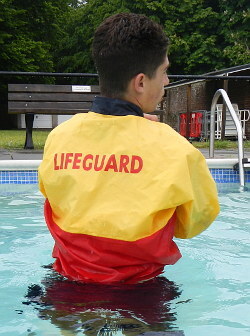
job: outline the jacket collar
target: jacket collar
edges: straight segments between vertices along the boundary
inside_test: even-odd
[[[139,106],[127,101],[119,99],[108,98],[108,97],[97,96],[96,98],[95,96],[91,109],[91,111],[97,113],[107,115],[124,116],[129,115],[133,115],[143,117],[143,113]]]

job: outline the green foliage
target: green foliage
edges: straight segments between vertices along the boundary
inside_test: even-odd
[[[223,53],[227,60],[228,65],[232,66],[240,64],[244,64],[250,62],[250,48],[249,50],[250,40],[249,28],[250,26],[250,9],[248,0],[240,0],[236,1],[232,0],[221,0],[220,5],[221,11],[223,14],[221,18],[221,23],[220,27],[221,33],[225,39],[225,43]]]
[[[171,72],[178,73],[204,73],[213,70],[215,70],[216,66],[221,67],[221,59],[220,50],[218,46],[218,36],[216,32],[218,25],[218,14],[210,7],[206,7],[203,0],[186,1],[180,4],[180,2],[175,0],[170,8],[166,8],[166,13],[165,30],[169,35],[171,40],[170,57],[172,65]]]
[[[146,0],[112,0],[108,1],[94,0],[88,0],[72,11],[65,27],[65,36],[61,41],[58,51],[58,58],[57,71],[95,72],[94,66],[91,57],[91,44],[94,32],[97,26],[107,17],[118,12],[133,12],[147,15],[162,25],[170,38],[171,42],[169,53],[171,64],[170,73],[194,73],[199,74],[249,62],[248,35],[249,14],[246,0],[239,1],[191,0],[162,0],[158,1]]]
[[[69,10],[68,1],[64,0],[55,1],[49,0],[24,0],[0,0],[0,70],[9,71],[53,71],[54,68],[52,48],[57,47],[59,36],[63,34],[63,14]]]
[[[0,0],[0,70],[21,71],[49,71],[72,72],[96,72],[91,56],[91,45],[95,29],[106,17],[119,12],[131,12],[145,14],[162,25],[171,41],[169,53],[171,64],[170,73],[188,73],[196,74],[203,73],[250,62],[249,41],[250,12],[247,0],[111,0],[107,1],[99,0],[10,0]]]

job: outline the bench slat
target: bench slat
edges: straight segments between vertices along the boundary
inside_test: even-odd
[[[11,92],[43,92],[48,93],[52,92],[67,93],[71,93],[73,92],[73,88],[80,87],[86,87],[86,85],[60,85],[40,84],[8,84],[8,91]],[[101,88],[97,85],[91,85],[89,86],[91,89],[91,93],[99,93]]]
[[[83,109],[85,108],[79,109],[55,109],[51,110],[39,108],[34,109],[25,109],[19,108],[21,109],[14,109],[9,111],[9,114],[26,114],[28,113],[50,115],[74,115],[78,113],[87,113],[91,110],[89,109]]]
[[[33,113],[38,114],[74,114],[84,112],[88,112],[92,106],[92,102],[13,102],[9,101],[8,106],[8,112],[11,114]]]
[[[87,93],[89,94],[83,93],[33,93],[20,92],[16,93],[9,93],[8,96],[8,100],[11,101],[35,101],[40,102],[38,101],[55,102],[74,102],[72,101],[81,102],[92,102],[97,94]]]

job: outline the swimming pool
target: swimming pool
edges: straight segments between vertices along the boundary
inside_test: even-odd
[[[190,240],[176,240],[183,255],[182,259],[175,265],[166,267],[163,276],[154,281],[138,285],[122,286],[82,285],[71,282],[57,276],[50,268],[53,241],[47,230],[43,217],[43,197],[38,191],[36,185],[0,185],[0,227],[1,231],[0,248],[0,285],[1,289],[0,324],[0,334],[5,336],[22,335],[32,336],[53,335],[103,335],[107,336],[134,335],[159,336],[163,335],[208,336],[214,335],[241,336],[249,335],[250,329],[249,318],[250,314],[249,293],[250,276],[249,269],[249,243],[250,191],[239,192],[238,184],[219,185],[221,210],[220,215],[210,228],[201,235]]]

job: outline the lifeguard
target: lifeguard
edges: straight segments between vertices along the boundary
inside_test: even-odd
[[[44,210],[47,225],[55,241],[52,255],[56,260],[53,266],[56,271],[69,279],[86,283],[95,282],[108,284],[119,283],[136,283],[148,280],[162,273],[166,265],[173,265],[181,258],[181,254],[173,238],[191,238],[199,234],[211,224],[219,212],[219,207],[216,187],[202,154],[185,139],[168,125],[148,120],[146,114],[154,111],[161,100],[168,81],[167,70],[169,64],[167,54],[168,39],[160,26],[144,16],[130,13],[119,13],[107,19],[96,31],[93,42],[93,56],[99,74],[101,95],[95,98],[90,112],[77,114],[54,129],[47,138],[42,162],[39,168],[39,187],[46,199]]]

